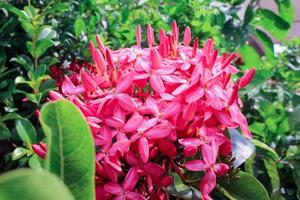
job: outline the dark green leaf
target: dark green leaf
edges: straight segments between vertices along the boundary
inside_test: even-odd
[[[279,160],[279,157],[275,150],[270,147],[266,144],[255,139],[252,139],[251,141],[255,146],[257,149],[257,151],[261,153],[261,154],[269,157],[276,161]]]
[[[224,183],[221,183],[221,186],[233,197],[239,200],[249,200],[250,197],[251,199],[252,200],[268,200],[270,199],[266,190],[262,184],[254,177],[247,173],[242,171],[240,171],[237,175],[239,178],[237,180],[233,180],[229,183],[228,184]]]
[[[37,135],[35,129],[29,120],[28,120],[24,118],[22,119],[20,119],[16,120],[15,126],[18,133],[23,142],[31,144],[34,144],[38,142],[37,139]]]
[[[19,55],[21,56],[14,57],[10,59],[11,62],[15,62],[19,64],[25,69],[28,71],[33,70],[34,68],[33,62],[32,61],[28,56],[24,55]]]
[[[70,189],[76,199],[92,200],[95,198],[94,189],[94,166],[95,161],[94,154],[94,146],[92,137],[89,126],[78,108],[68,101],[64,100],[60,100],[53,103],[47,103],[42,107],[40,120],[42,125],[42,127],[48,138],[48,151],[46,157],[46,169],[58,175]]]
[[[276,163],[271,159],[269,158],[265,158],[264,160],[263,158],[264,165],[266,169],[268,175],[272,186],[272,193],[275,193],[279,191],[280,187],[280,180],[279,175],[277,169]]]
[[[10,132],[8,128],[3,126],[0,126],[0,140],[4,140],[10,138],[11,136]]]
[[[71,7],[66,3],[56,3],[50,6],[45,10],[44,9],[43,15],[45,16],[49,14],[56,15],[58,15],[68,10]]]
[[[3,122],[7,120],[11,120],[20,119],[22,118],[19,114],[15,113],[7,113],[7,114],[1,117],[1,121]]]
[[[71,194],[67,187],[54,175],[47,172],[41,172],[34,170],[24,169],[20,169],[6,173],[0,176],[0,200],[12,200],[16,199],[31,200],[40,200],[44,199],[51,200],[72,200],[74,199]]]
[[[291,0],[275,0],[278,6],[279,14],[283,19],[291,25],[294,21],[295,11],[294,6]]]
[[[256,19],[254,23],[254,24],[260,27],[269,32],[273,36],[279,40],[282,41],[286,38],[285,37],[287,34],[290,27],[289,23],[288,23],[282,18],[270,10],[264,9],[259,9],[257,10]]]
[[[22,11],[15,7],[10,4],[6,3],[0,3],[0,8],[4,8],[9,11],[13,13],[19,17],[25,19],[29,20],[28,19],[28,15],[27,17],[26,13],[22,12]]]
[[[267,34],[262,31],[258,29],[256,29],[256,32],[255,30],[254,34],[261,42],[263,46],[265,55],[268,61],[273,61],[274,59],[274,48],[272,40],[271,40]]]
[[[52,40],[48,39],[42,39],[38,41],[37,44],[36,53],[36,57],[38,58],[46,52],[46,50],[54,45],[54,42]]]

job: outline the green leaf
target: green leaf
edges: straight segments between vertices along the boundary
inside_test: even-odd
[[[270,199],[266,190],[262,184],[254,177],[246,172],[240,171],[237,175],[239,178],[237,180],[233,180],[229,183],[221,183],[221,186],[233,197],[239,200],[248,200],[251,196],[251,200],[268,200]]]
[[[37,139],[37,135],[35,129],[29,120],[23,118],[21,119],[17,119],[15,123],[16,129],[19,135],[23,142],[31,144],[34,144],[38,142]]]
[[[265,55],[268,61],[273,61],[274,59],[274,46],[272,41],[267,34],[262,31],[258,29],[256,29],[254,33],[254,34],[261,42],[263,46]]]
[[[279,156],[274,149],[273,149],[266,144],[255,139],[252,139],[251,141],[255,146],[259,152],[260,153],[271,158],[276,161],[279,160]]]
[[[245,64],[246,68],[250,68],[255,67],[257,69],[259,69],[261,66],[261,61],[260,57],[256,51],[252,46],[248,45],[243,45],[238,51],[242,57],[243,60]]]
[[[291,25],[292,25],[293,21],[294,23],[295,12],[293,4],[291,1],[292,0],[275,0],[276,4],[277,3],[279,14],[283,19]]]
[[[16,160],[20,159],[22,157],[28,153],[29,151],[28,149],[21,147],[17,147],[12,153],[12,159],[13,161]]]
[[[280,188],[280,180],[276,164],[273,160],[269,158],[265,158],[264,160],[263,158],[264,165],[266,169],[268,176],[269,176],[272,187],[272,193],[276,193]]]
[[[168,193],[169,193],[173,196],[179,197],[183,199],[201,199],[201,192],[196,189],[190,186],[188,186],[183,183],[178,175],[179,174],[173,173],[172,174],[174,181],[172,185],[167,188]]]
[[[52,39],[56,37],[57,35],[56,31],[51,28],[53,27],[49,26],[41,26],[39,29],[38,37],[37,40],[46,39]]]
[[[27,33],[30,37],[30,38],[34,38],[34,37],[36,30],[35,26],[29,21],[28,21],[24,19],[20,18],[19,21],[22,27]]]
[[[12,4],[4,3],[0,3],[0,8],[4,8],[9,11],[13,13],[19,17],[25,19],[29,20],[28,19],[28,17],[25,12],[23,12],[17,8],[11,5]]]
[[[86,33],[87,32],[84,20],[82,18],[78,18],[75,22],[74,25],[74,29],[75,35],[78,39],[79,37],[82,33]]]
[[[24,55],[19,55],[21,56],[14,57],[10,59],[11,62],[15,62],[19,64],[25,69],[28,71],[33,70],[34,68],[33,62],[32,61],[28,56]]]
[[[40,199],[55,200],[61,199],[66,200],[74,200],[70,192],[66,186],[54,175],[47,172],[40,172],[35,170],[27,169],[21,169],[19,170],[15,170],[4,174],[0,176],[0,199],[3,200],[23,199],[26,200],[42,200]]]
[[[30,53],[32,57],[36,57],[35,54],[33,46],[33,43],[31,41],[27,41],[26,43],[26,47],[29,52]]]
[[[38,92],[40,93],[33,94],[29,93],[26,93],[26,98],[27,96],[28,100],[38,105],[39,105],[40,102],[42,98],[42,93]]]
[[[31,157],[28,162],[28,165],[31,166],[29,167],[33,169],[42,171],[43,167],[42,169],[42,162],[41,164],[42,160],[35,154],[32,156]]]
[[[46,52],[48,48],[52,47],[54,44],[54,42],[50,39],[42,39],[37,42],[36,54],[35,54],[37,58],[38,58]]]
[[[68,10],[71,7],[66,3],[57,3],[53,4],[52,6],[50,6],[45,10],[43,10],[45,11],[41,14],[45,16],[49,14],[56,15],[58,15]]]
[[[265,124],[263,123],[257,122],[253,122],[255,123],[250,124],[249,128],[250,132],[256,135],[261,137],[261,138],[265,139],[266,136],[265,131]]]
[[[0,126],[0,140],[5,140],[11,137],[11,134],[8,128],[3,126]]]
[[[34,80],[39,80],[37,79],[41,77],[45,74],[46,68],[46,66],[44,65],[40,65],[34,72]]]
[[[76,199],[93,200],[95,196],[94,191],[94,167],[95,160],[94,155],[95,151],[91,132],[87,123],[79,109],[69,101],[64,100],[60,100],[55,102],[46,104],[42,107],[40,120],[43,129],[47,136],[48,142],[48,151],[46,157],[46,161],[45,165],[47,170],[54,173],[60,177],[70,189]]]
[[[250,3],[247,7],[244,18],[244,24],[247,25],[251,22],[254,16],[254,13],[253,8],[251,4]]]
[[[290,27],[289,23],[288,23],[282,18],[270,10],[266,9],[258,9],[257,11],[256,18],[254,24],[260,27],[269,32],[273,36],[279,40],[282,41],[286,38],[285,37],[287,34]]]

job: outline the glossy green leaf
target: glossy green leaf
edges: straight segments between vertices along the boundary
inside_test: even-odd
[[[272,187],[272,193],[276,193],[280,188],[280,180],[276,164],[273,160],[269,158],[264,158],[263,161],[265,167],[271,183]]]
[[[251,141],[255,146],[256,147],[258,152],[262,154],[271,158],[276,161],[279,159],[279,156],[274,149],[273,149],[266,144],[258,140],[254,139],[251,140]]]
[[[24,19],[28,19],[28,15],[27,17],[26,13],[22,12],[22,11],[15,7],[10,4],[6,3],[0,3],[0,8],[4,8],[13,13],[19,17]]]
[[[42,39],[37,42],[37,46],[35,56],[36,54],[37,59],[38,58],[44,54],[47,50],[49,48],[53,46],[54,44],[54,42],[50,39],[49,39],[45,38],[47,39]]]
[[[1,121],[13,120],[17,119],[21,119],[22,118],[19,114],[15,113],[7,113],[7,114],[1,117]]]
[[[18,119],[15,123],[16,129],[19,135],[23,142],[31,144],[37,143],[37,135],[35,129],[29,120],[28,120],[24,118],[22,119]]]
[[[252,200],[268,200],[270,199],[266,190],[262,184],[254,177],[246,172],[241,171],[236,175],[240,178],[233,180],[229,183],[221,183],[221,186],[233,197],[239,200],[249,200],[250,197],[251,199]]]
[[[12,153],[12,158],[13,162],[15,160],[17,160],[29,153],[29,150],[25,148],[21,147],[17,147]]]
[[[39,29],[38,38],[37,38],[38,40],[45,39],[52,39],[56,37],[57,35],[56,31],[54,30],[53,30],[51,26],[41,26]]]
[[[79,18],[75,21],[74,26],[75,36],[78,38],[82,33],[86,33],[87,32],[85,23],[83,19],[81,18]]]
[[[94,166],[95,161],[94,154],[94,146],[91,132],[87,123],[79,109],[70,102],[66,100],[61,100],[46,104],[42,107],[40,120],[44,131],[46,133],[48,140],[48,151],[46,157],[46,161],[45,165],[47,170],[56,174],[62,179],[69,188],[76,199],[93,200],[95,196],[94,191]]]
[[[44,171],[40,172],[35,170],[24,169],[20,169],[6,173],[0,176],[0,200],[14,200],[18,199],[29,200],[43,200],[41,199],[48,200],[72,200],[74,199],[71,194],[67,187],[63,183],[63,182],[54,175]]]
[[[282,18],[270,10],[266,9],[259,9],[257,10],[256,19],[254,23],[254,24],[262,28],[267,31],[273,36],[278,39],[278,40],[283,41],[288,32],[288,30],[290,27],[289,23],[288,23]]]
[[[24,55],[19,55],[19,56],[11,58],[10,60],[11,62],[15,62],[19,64],[25,69],[28,71],[33,70],[34,66],[32,61],[28,56]]]

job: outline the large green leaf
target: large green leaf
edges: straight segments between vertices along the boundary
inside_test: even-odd
[[[94,192],[94,173],[95,169],[94,146],[91,133],[88,125],[79,109],[70,102],[66,100],[59,100],[59,101],[48,103],[42,107],[40,120],[44,131],[46,133],[48,141],[48,149],[45,166],[47,170],[56,174],[64,181],[71,191],[76,199],[81,200],[93,200],[95,195]]]
[[[289,23],[288,23],[282,18],[270,10],[264,9],[259,9],[258,8],[256,17],[254,21],[254,24],[260,27],[269,32],[273,36],[279,40],[282,41],[286,38],[285,37],[287,34],[290,27]]]
[[[239,200],[249,200],[247,199],[256,200],[268,200],[270,199],[266,190],[262,184],[254,177],[246,172],[241,171],[237,174],[238,178],[238,179],[234,180],[229,183],[221,183],[221,186],[233,197]]]
[[[67,187],[54,175],[44,171],[40,172],[35,170],[24,169],[20,169],[6,173],[0,176],[0,200],[14,200],[18,199],[29,200],[43,200],[41,199],[48,200],[72,200],[74,199],[71,194]]]

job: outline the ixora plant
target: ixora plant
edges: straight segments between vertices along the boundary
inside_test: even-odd
[[[251,138],[246,119],[240,110],[243,105],[238,95],[239,89],[246,87],[253,77],[256,70],[250,69],[240,78],[234,81],[230,77],[239,70],[230,63],[239,55],[226,53],[220,56],[214,48],[214,41],[209,39],[201,50],[197,37],[191,46],[191,32],[189,26],[184,30],[183,45],[179,41],[179,29],[174,21],[171,34],[166,34],[162,28],[159,33],[159,45],[156,46],[154,32],[150,25],[147,26],[147,38],[148,48],[142,48],[141,26],[137,26],[136,33],[137,44],[133,47],[112,51],[103,45],[99,37],[96,38],[98,49],[90,42],[90,48],[94,64],[72,70],[59,85],[59,90],[49,92],[49,101],[58,101],[44,106],[40,119],[44,132],[48,135],[47,144],[41,143],[32,145],[33,150],[42,158],[46,160],[45,168],[59,176],[77,199],[93,199],[93,181],[95,181],[96,199],[168,199],[172,196],[191,199],[196,197],[204,199],[212,199],[212,192],[216,187],[228,198],[247,198],[250,194],[253,199],[268,199],[268,194],[260,183],[253,177],[244,172],[239,172],[233,167],[232,146],[229,129],[240,128],[246,138]],[[91,156],[95,144],[95,162]],[[94,145],[86,138],[93,136]],[[91,162],[94,167],[86,168]],[[84,117],[80,118],[78,108]],[[181,188],[187,190],[189,194],[183,192]],[[85,147],[89,152],[84,154]],[[67,144],[73,140],[72,146]],[[95,176],[92,174],[95,167]],[[86,130],[89,125],[90,131]]]

